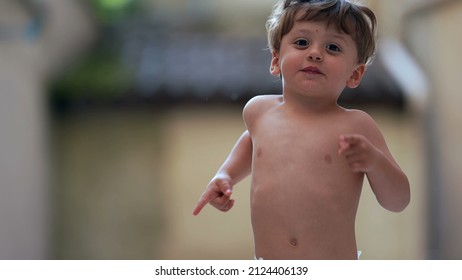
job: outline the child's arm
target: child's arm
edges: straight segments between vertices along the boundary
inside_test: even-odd
[[[404,173],[393,158],[386,145],[382,135],[376,126],[370,127],[373,132],[368,135],[370,139],[362,135],[358,134],[349,134],[341,135],[339,141],[339,154],[345,157],[350,167],[353,172],[362,172],[366,174],[372,189],[379,203],[386,209],[395,212],[399,212],[405,209],[410,200],[410,189],[408,179]]]
[[[232,189],[234,185],[249,175],[251,171],[252,149],[252,142],[248,131],[245,131],[241,136],[225,161],[208,185],[197,204],[193,212],[193,215],[198,215],[205,206],[209,203],[216,208],[225,212],[231,209],[234,204],[234,200],[230,198],[232,194]]]

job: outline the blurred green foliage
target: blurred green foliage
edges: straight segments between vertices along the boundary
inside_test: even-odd
[[[120,49],[117,42],[116,30],[119,25],[125,21],[136,15],[137,9],[136,1],[130,0],[92,0],[90,6],[93,10],[101,24],[101,36],[93,49],[76,64],[66,71],[61,74],[51,85],[51,103],[54,110],[65,110],[76,102],[88,100],[98,102],[103,101],[111,101],[128,94],[133,85],[133,74],[121,61]]]
[[[125,94],[131,87],[133,78],[131,72],[126,69],[122,64],[116,50],[104,47],[98,48],[85,58],[74,68],[70,71],[64,74],[55,84],[52,90],[53,97],[60,99],[66,98],[71,100],[90,98],[99,100],[104,99],[111,99]]]
[[[118,21],[136,13],[138,9],[137,1],[131,0],[94,0],[90,1],[91,5],[100,21],[104,24],[110,24],[117,23]]]

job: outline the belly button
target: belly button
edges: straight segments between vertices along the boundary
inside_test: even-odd
[[[289,241],[290,245],[293,247],[297,247],[298,243],[297,239],[295,238],[291,238]]]

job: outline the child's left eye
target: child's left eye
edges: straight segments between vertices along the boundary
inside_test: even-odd
[[[295,41],[294,44],[300,47],[306,47],[310,44],[309,43],[307,40],[303,39],[299,39]]]
[[[327,50],[334,52],[340,52],[341,50],[339,46],[335,44],[328,44],[326,47]]]

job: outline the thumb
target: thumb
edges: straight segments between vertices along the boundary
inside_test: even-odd
[[[350,142],[349,144],[347,136],[343,135],[340,135],[339,140],[339,146],[338,153],[339,155],[343,155],[343,154],[350,146]]]
[[[220,192],[224,195],[230,197],[232,194],[233,190],[230,181],[226,179],[220,179],[216,181],[216,185],[218,186]]]

